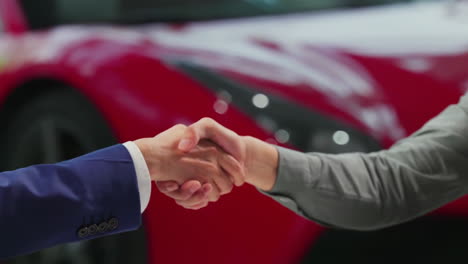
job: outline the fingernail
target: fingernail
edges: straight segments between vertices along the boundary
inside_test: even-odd
[[[189,150],[190,146],[191,148],[192,141],[189,139],[182,139],[179,144],[178,147],[179,149],[184,150]]]

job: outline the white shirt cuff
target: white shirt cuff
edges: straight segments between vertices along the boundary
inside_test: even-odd
[[[123,144],[128,150],[133,161],[136,173],[139,193],[140,195],[140,202],[141,212],[142,214],[149,204],[151,193],[151,180],[149,170],[143,155],[138,147],[132,140]]]

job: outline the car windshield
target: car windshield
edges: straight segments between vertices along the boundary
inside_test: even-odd
[[[418,0],[98,0],[21,0],[22,7],[32,28],[42,28],[60,24],[89,23],[133,23],[156,22],[167,22],[171,21],[178,22],[255,16],[292,13],[341,8],[350,8],[416,1]]]

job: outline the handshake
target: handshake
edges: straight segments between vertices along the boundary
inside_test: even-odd
[[[272,189],[276,179],[278,163],[278,154],[276,148],[258,139],[247,136],[240,136],[209,118],[204,118],[190,126],[177,125],[159,134],[153,138],[145,138],[134,141],[142,153],[148,167],[151,179],[155,181],[160,191],[175,200],[177,204],[185,208],[196,210],[207,206],[209,202],[216,202],[222,195],[230,193],[234,186],[240,186],[245,183],[249,183],[260,189],[267,191]]]

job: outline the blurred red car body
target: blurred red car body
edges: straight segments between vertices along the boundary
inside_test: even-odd
[[[3,32],[0,36],[0,106],[5,116],[16,116],[14,109],[23,109],[42,94],[51,94],[62,88],[77,90],[97,109],[119,142],[152,136],[178,123],[190,124],[203,117],[211,117],[240,134],[248,134],[270,142],[308,151],[341,152],[375,150],[388,147],[397,140],[411,133],[449,104],[455,103],[468,87],[468,15],[463,2],[424,1],[415,3],[404,1],[375,1],[374,5],[352,8],[343,7],[288,14],[272,14],[208,20],[201,18],[150,20],[137,25],[104,24],[98,19],[90,19],[91,23],[58,20],[34,27],[34,23],[44,16],[32,17],[33,12],[48,12],[47,8],[28,7],[33,1],[0,0],[0,15]],[[243,186],[206,209],[195,211],[184,210],[153,188],[151,202],[144,215],[148,263],[295,263],[303,261],[327,230],[287,210],[249,186]],[[440,217],[457,218],[467,216],[468,200],[461,199],[433,213]],[[5,121],[2,128],[10,125]]]

